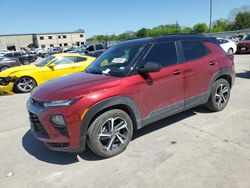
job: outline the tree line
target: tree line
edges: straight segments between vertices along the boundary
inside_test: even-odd
[[[110,35],[97,35],[90,38],[86,41],[93,42],[117,41],[125,40],[133,38],[154,37],[154,36],[167,34],[186,33],[207,33],[209,32],[209,28],[207,24],[205,23],[198,23],[190,27],[181,26],[177,23],[173,24],[160,25],[156,27],[150,29],[148,28],[142,28],[136,32],[130,31],[117,35],[114,34]],[[211,32],[219,32],[230,31],[235,30],[250,29],[250,12],[248,11],[242,11],[244,12],[239,12],[235,15],[233,20],[232,21],[225,19],[219,19],[213,22],[211,30]]]

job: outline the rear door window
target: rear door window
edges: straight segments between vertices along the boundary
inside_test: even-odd
[[[201,42],[197,41],[181,41],[183,50],[184,56],[186,62],[194,60],[199,59],[207,55],[208,54],[208,50],[206,48]]]
[[[155,62],[160,64],[163,66],[161,67],[166,67],[174,65],[178,64],[177,63],[177,54],[176,49],[175,42],[164,42],[160,43],[155,43],[146,56],[143,61],[143,65],[144,64],[151,61],[151,62]]]
[[[96,46],[96,50],[102,50],[103,48],[104,47],[100,44],[97,44]]]
[[[76,57],[76,59],[75,63],[82,62],[87,60],[87,58],[83,57]]]

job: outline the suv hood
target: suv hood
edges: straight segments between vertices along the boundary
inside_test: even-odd
[[[33,90],[31,97],[36,100],[44,102],[49,101],[64,100],[73,99],[98,90],[106,89],[112,87],[116,85],[120,82],[120,78],[118,77],[114,77],[102,75],[91,74],[83,72],[78,72],[80,73],[77,73],[61,77],[47,82],[39,86]]]
[[[25,71],[33,70],[38,68],[40,68],[34,65],[26,65],[24,66],[19,66],[10,68],[0,73],[0,77],[5,77],[9,76],[14,73],[18,72]]]

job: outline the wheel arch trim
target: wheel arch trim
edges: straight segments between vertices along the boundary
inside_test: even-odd
[[[76,152],[80,151],[84,151],[85,149],[87,134],[88,127],[89,127],[92,120],[96,115],[106,109],[121,105],[126,106],[130,113],[130,117],[132,113],[132,117],[131,118],[134,124],[135,123],[137,124],[133,126],[137,129],[138,129],[142,127],[142,121],[140,113],[138,108],[135,102],[130,97],[124,96],[119,96],[117,97],[113,97],[99,102],[87,110],[87,112],[84,111],[83,113],[86,113],[83,118],[81,122],[80,129],[80,137],[79,141],[80,143],[80,147]]]

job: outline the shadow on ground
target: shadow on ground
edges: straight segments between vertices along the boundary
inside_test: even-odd
[[[43,144],[36,139],[35,139],[30,130],[23,136],[22,143],[22,144],[24,148],[29,154],[33,156],[39,160],[49,163],[57,164],[61,165],[65,165],[74,163],[79,162],[79,158],[78,160],[77,154],[71,153],[54,151],[49,149]],[[78,155],[80,157],[85,160],[92,161],[102,159],[97,156],[87,147],[84,153]]]
[[[90,161],[102,160],[103,158],[96,156],[87,146],[86,149],[83,153],[77,155],[77,154],[62,152],[54,151],[49,149],[44,145],[34,138],[30,130],[23,136],[22,143],[24,148],[29,154],[33,156],[39,160],[49,163],[62,165],[66,165],[74,163],[79,162],[78,156],[79,157],[83,159],[83,160]],[[189,110],[170,117],[151,124],[139,130],[134,132],[133,138],[131,143],[129,144],[133,144],[133,140],[150,133],[166,127],[172,124],[195,115],[198,113],[211,113],[208,111],[203,107],[196,107],[196,108]]]
[[[243,71],[245,72],[238,73],[237,72],[236,77],[247,79],[250,79],[250,71]]]
[[[143,128],[139,130],[134,132],[133,139],[133,140],[137,138],[158,130],[162,128],[164,128],[184,119],[189,118],[197,114],[202,113],[212,113],[212,112],[208,110],[204,107],[203,106],[199,106],[199,107],[194,108],[180,113],[169,117],[153,123],[144,127]]]

